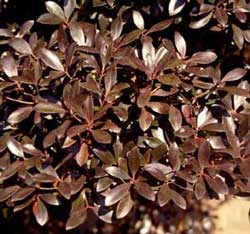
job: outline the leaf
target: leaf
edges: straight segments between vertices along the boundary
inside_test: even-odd
[[[239,166],[240,170],[240,171],[242,174],[243,175],[249,177],[250,177],[250,162],[249,158],[247,158],[243,160],[242,161]]]
[[[10,114],[7,121],[11,124],[16,124],[20,122],[29,117],[29,116],[33,110],[33,107],[24,107],[20,108],[16,110]]]
[[[169,112],[169,105],[167,103],[159,102],[149,102],[147,106],[151,108],[154,112],[161,114],[168,114]]]
[[[219,90],[222,90],[234,95],[240,95],[238,96],[248,97],[250,96],[249,94],[249,90],[234,86],[227,86],[223,87],[218,87]]]
[[[123,183],[125,184],[121,184],[110,190],[105,198],[105,204],[106,206],[110,206],[118,202],[119,201],[128,194],[129,190],[131,186],[131,184],[129,183]]]
[[[64,22],[65,21],[53,14],[47,13],[44,14],[42,14],[37,20],[38,23],[52,25],[56,25],[60,24]]]
[[[119,47],[122,47],[129,44],[139,38],[142,33],[146,31],[144,30],[138,29],[133,31],[132,31],[127,34],[125,34],[125,35],[119,44]]]
[[[9,167],[5,168],[0,176],[0,182],[9,178],[16,174],[16,173],[23,164],[23,162],[18,160],[15,161],[9,165],[7,166]]]
[[[111,133],[106,132],[108,131],[100,130],[92,130],[92,135],[96,142],[97,141],[99,143],[106,144],[110,144],[112,140],[112,138],[110,134]]]
[[[174,35],[175,44],[177,49],[177,50],[183,59],[185,57],[187,48],[185,40],[182,35],[178,32],[176,31]]]
[[[128,165],[130,172],[131,173],[133,178],[135,178],[135,176],[138,170],[139,170],[141,158],[142,156],[139,151],[139,148],[137,147],[133,147],[135,148],[132,148],[130,152],[128,154]]]
[[[216,192],[216,193],[226,195],[224,194],[228,194],[229,191],[227,186],[225,182],[220,178],[218,177],[213,178],[209,176],[206,176],[205,178],[210,188]]]
[[[88,145],[85,143],[83,143],[80,148],[79,152],[76,155],[76,160],[77,164],[81,167],[87,162],[89,155],[88,149]]]
[[[59,184],[58,189],[59,193],[64,197],[69,200],[71,195],[71,189],[70,184],[64,181],[63,181]]]
[[[199,177],[199,178],[196,183],[195,185],[194,192],[197,200],[200,200],[205,196],[206,192],[206,187],[204,181],[202,177]]]
[[[65,20],[65,16],[63,11],[62,9],[56,2],[52,1],[46,1],[45,4],[48,11],[50,13],[55,15],[59,18],[64,21]]]
[[[87,216],[87,213],[85,209],[84,210],[80,212],[76,212],[68,218],[67,222],[66,223],[66,229],[67,231],[75,228],[82,224],[86,220]]]
[[[105,178],[100,178],[97,183],[96,188],[96,190],[98,193],[103,191],[109,188],[111,185],[113,181],[112,179],[108,177],[103,177]]]
[[[108,151],[102,151],[97,149],[93,149],[94,154],[105,163],[108,164],[113,164],[115,161],[115,159],[113,155]]]
[[[233,32],[233,39],[235,43],[240,50],[243,48],[244,40],[243,32],[240,28],[233,24],[232,26]]]
[[[64,12],[67,19],[69,19],[73,12],[76,6],[76,0],[65,0],[64,3]]]
[[[156,178],[161,181],[165,181],[166,175],[172,171],[171,167],[165,165],[157,162],[153,162],[148,164],[147,163],[144,167],[145,172],[146,171]]]
[[[35,111],[48,114],[53,114],[57,113],[60,114],[64,114],[65,112],[65,111],[60,105],[52,103],[48,103],[44,102],[45,103],[40,102],[42,103],[38,103],[34,108]]]
[[[84,33],[82,28],[80,24],[81,23],[75,22],[74,22],[69,25],[70,33],[70,34],[72,38],[79,46],[83,46],[86,45],[86,42]]]
[[[182,124],[182,116],[180,111],[172,105],[170,105],[169,112],[169,121],[174,130],[177,131],[181,128]]]
[[[140,128],[144,131],[148,130],[151,125],[151,124],[153,120],[153,118],[152,114],[150,114],[144,107],[141,109],[141,113],[139,118],[139,122]]]
[[[111,33],[113,40],[114,41],[120,37],[123,27],[124,24],[121,18],[121,17],[118,16],[118,17],[114,19],[111,25]]]
[[[161,207],[166,205],[171,199],[171,195],[170,190],[167,184],[165,182],[160,189],[158,193],[158,202],[160,206]]]
[[[26,188],[21,188],[11,197],[11,201],[14,202],[22,200],[26,198],[30,195],[35,191],[35,188],[30,187],[30,188],[28,187]]]
[[[19,30],[18,35],[17,33],[16,37],[21,37],[21,38],[25,36],[26,34],[30,33],[30,31],[34,24],[34,20],[29,20],[25,22],[24,22],[20,29]]]
[[[140,29],[144,29],[144,20],[140,12],[139,12],[135,10],[134,9],[132,14],[133,18],[133,21],[136,26]]]
[[[17,66],[14,59],[12,55],[9,54],[5,56],[1,59],[1,62],[2,68],[5,74],[9,77],[13,77],[18,75],[18,71]]]
[[[118,167],[112,166],[105,168],[105,170],[108,174],[112,176],[123,180],[127,180],[131,178],[130,177],[126,171]]]
[[[174,190],[171,190],[171,200],[179,207],[184,210],[186,209],[187,205],[186,200],[178,193]]]
[[[35,216],[36,220],[39,225],[44,226],[45,224],[48,220],[48,212],[46,207],[42,201],[38,198],[36,202],[33,205],[32,209],[33,213]]]
[[[10,137],[7,142],[7,146],[11,153],[19,157],[24,158],[24,154],[23,149],[21,143],[20,143],[17,141],[12,137]]]
[[[198,114],[197,122],[197,126],[200,130],[203,126],[204,127],[209,124],[216,123],[217,123],[217,120],[213,118],[211,112],[209,112],[208,108],[205,106],[202,111]]]
[[[64,68],[57,55],[53,52],[47,49],[43,48],[41,50],[40,48],[39,54],[41,59],[44,63],[45,64],[49,67],[53,69],[58,71],[62,71],[63,73],[64,69]]]
[[[173,22],[173,19],[166,19],[168,20],[164,20],[154,25],[147,31],[146,35],[154,32],[161,31],[165,29],[170,26]]]
[[[119,219],[123,218],[130,212],[133,207],[134,203],[129,193],[121,199],[118,204],[116,210],[116,218]]]
[[[196,21],[192,21],[189,25],[190,28],[194,29],[198,29],[204,27],[209,22],[213,15],[213,12],[211,12],[202,18]]]
[[[20,187],[16,185],[14,186],[7,187],[1,190],[0,191],[0,202],[2,202],[8,199],[18,191]]]
[[[48,204],[56,206],[60,205],[60,203],[57,197],[57,195],[49,193],[43,193],[45,194],[41,194],[40,197],[42,200]]]
[[[193,55],[188,61],[188,62],[200,64],[209,64],[213,62],[217,59],[217,55],[213,52],[207,51],[209,52],[198,52],[194,54]]]
[[[205,167],[209,166],[209,162],[211,153],[211,150],[210,145],[208,141],[204,141],[200,146],[198,150],[198,159],[199,163],[202,168]]]
[[[155,194],[151,186],[150,187],[147,183],[143,182],[136,182],[135,184],[135,188],[138,193],[139,194],[145,198],[152,201],[155,201]]]
[[[223,27],[225,28],[227,26],[228,20],[228,16],[227,14],[226,9],[221,8],[217,7],[215,11],[215,16],[217,20],[222,26]]]
[[[222,82],[233,81],[239,80],[240,79],[246,75],[247,71],[245,69],[241,68],[236,68],[234,69],[229,72],[223,77]]]
[[[170,0],[169,2],[168,11],[170,16],[173,16],[179,13],[184,7],[186,3],[186,1],[184,0]]]
[[[9,41],[9,45],[18,52],[22,54],[28,54],[26,55],[32,54],[32,50],[30,46],[24,39],[20,38],[14,38]]]

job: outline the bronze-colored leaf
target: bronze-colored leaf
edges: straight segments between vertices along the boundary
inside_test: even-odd
[[[184,0],[170,0],[169,2],[168,11],[170,16],[173,16],[179,13],[184,7],[186,3],[186,1]]]
[[[134,203],[129,193],[121,199],[118,204],[116,210],[116,218],[119,219],[123,218],[130,212],[133,207]]]
[[[33,110],[33,107],[23,107],[21,108],[20,108],[10,114],[7,121],[11,124],[16,124],[20,122],[29,117],[29,116]]]
[[[24,154],[23,149],[21,143],[20,143],[17,141],[12,137],[10,137],[7,142],[7,146],[11,153],[19,157],[24,158]]]
[[[108,164],[113,164],[115,161],[115,159],[113,155],[108,151],[102,151],[97,149],[93,149],[94,154],[105,163]]]
[[[146,34],[149,34],[154,32],[161,31],[167,28],[173,23],[173,19],[166,19],[168,20],[164,20],[158,23],[157,23],[150,28],[147,32]]]
[[[97,183],[96,190],[97,192],[101,192],[105,190],[110,187],[113,181],[112,179],[108,177],[103,177],[105,178],[100,178]]]
[[[60,105],[52,103],[40,102],[42,103],[38,103],[34,108],[35,111],[48,114],[54,114],[56,113],[61,114],[65,113],[65,111]]]
[[[200,200],[205,196],[206,192],[206,187],[204,181],[202,177],[199,177],[199,178],[196,183],[194,188],[194,192],[197,199],[198,200]]]
[[[130,177],[126,171],[118,167],[112,166],[105,168],[105,170],[108,174],[112,176],[123,180],[127,180],[131,178]]]
[[[14,202],[22,200],[26,198],[32,194],[35,190],[35,188],[31,188],[27,187],[25,188],[20,188],[11,198],[12,202]]]
[[[99,143],[106,144],[110,144],[112,140],[112,138],[110,134],[111,133],[106,132],[108,131],[100,130],[92,130],[92,135],[96,142],[97,141]]]
[[[199,163],[201,167],[205,167],[209,166],[210,163],[209,162],[211,154],[211,150],[210,145],[208,141],[204,141],[200,146],[198,150],[198,157]]]
[[[62,9],[56,2],[52,1],[46,1],[45,4],[47,9],[49,13],[55,15],[59,18],[64,21],[65,20],[65,16],[63,11]]]
[[[32,209],[33,213],[35,216],[36,220],[39,225],[44,226],[48,220],[48,212],[46,207],[42,201],[38,198],[36,202],[33,205]]]
[[[198,29],[204,27],[209,22],[213,15],[213,12],[210,12],[210,13],[206,15],[202,18],[196,21],[192,21],[189,25],[190,28],[194,29]]]
[[[42,200],[48,204],[56,206],[60,205],[60,203],[57,197],[57,195],[49,193],[43,193],[45,194],[41,194],[40,197]]]
[[[135,148],[132,148],[130,152],[128,154],[128,165],[130,172],[131,173],[133,178],[135,178],[135,176],[139,169],[142,155],[141,154],[138,147],[133,147]]]
[[[171,199],[171,193],[169,187],[165,182],[160,189],[158,193],[158,203],[160,206],[161,207],[167,204]]]
[[[5,74],[9,77],[13,77],[18,75],[18,72],[17,65],[12,55],[9,54],[7,55],[2,58],[1,57],[1,62],[2,68]]]
[[[222,82],[233,81],[238,80],[245,76],[247,72],[245,69],[241,68],[236,68],[234,69],[229,72],[223,77]]]
[[[20,38],[15,38],[11,40],[10,39],[9,45],[18,52],[22,54],[28,54],[26,55],[32,54],[32,51],[30,46],[24,39]]]
[[[138,193],[139,194],[145,198],[152,201],[155,201],[155,194],[151,186],[144,182],[136,182],[135,184],[135,188]]]
[[[174,37],[175,43],[175,47],[176,45],[177,50],[183,59],[185,57],[187,48],[185,40],[182,35],[178,32],[175,32]]]
[[[38,23],[52,25],[56,25],[60,24],[64,22],[64,20],[63,20],[57,16],[53,14],[47,13],[43,14],[37,19],[37,21]]]
[[[64,197],[67,199],[70,199],[71,193],[71,189],[70,184],[64,181],[63,181],[59,184],[58,189],[59,193]]]
[[[145,131],[150,127],[153,120],[153,118],[152,114],[148,112],[144,107],[143,109],[142,107],[141,112],[139,119],[139,123],[140,127],[143,131]]]
[[[41,59],[44,63],[45,64],[49,67],[53,69],[58,71],[62,71],[63,73],[64,69],[64,68],[62,64],[57,55],[53,52],[47,49],[43,48],[41,50],[40,48],[39,54]]]
[[[65,0],[64,3],[64,13],[67,19],[69,19],[73,12],[76,6],[76,0]]]
[[[118,202],[119,201],[129,193],[129,188],[130,190],[131,184],[129,183],[125,183],[117,186],[110,190],[105,198],[105,204],[106,206],[110,206]]]
[[[138,29],[144,29],[144,20],[140,12],[139,12],[135,10],[134,9],[132,13],[133,19],[133,21],[135,25],[136,25]]]
[[[8,199],[18,191],[20,187],[16,185],[8,187],[7,187],[1,190],[0,193],[0,202],[2,202]]]
[[[169,121],[175,131],[177,131],[181,128],[182,124],[182,116],[180,111],[172,105],[170,105],[169,112]]]
[[[217,59],[217,55],[213,52],[207,51],[209,52],[198,52],[194,54],[193,55],[188,61],[192,63],[203,64],[209,64],[213,62]]]
[[[76,155],[76,160],[77,164],[81,167],[87,162],[89,155],[88,149],[88,145],[85,143],[83,143],[80,148],[79,152]]]
[[[169,105],[167,103],[159,102],[150,102],[148,103],[148,107],[149,107],[155,112],[161,114],[168,114],[169,112]]]

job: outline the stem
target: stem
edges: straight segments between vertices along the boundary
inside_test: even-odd
[[[20,103],[30,105],[34,105],[34,102],[23,101],[21,100],[15,99],[8,97],[5,98],[8,99],[8,100]]]

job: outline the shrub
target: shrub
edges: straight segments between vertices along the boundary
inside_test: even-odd
[[[68,199],[71,205],[66,226],[67,230],[77,227],[85,221],[88,211],[94,212],[100,220],[111,223],[115,220],[125,218],[133,208],[134,204],[149,201],[161,207],[172,203],[183,209],[187,208],[187,196],[197,199],[208,198],[219,198],[228,194],[248,197],[250,188],[249,97],[249,83],[248,72],[250,32],[248,28],[250,4],[244,1],[184,1],[132,1],[92,0],[79,5],[73,0],[66,0],[63,7],[52,1],[45,2],[48,12],[39,17],[36,24],[38,32],[32,30],[34,21],[28,20],[20,27],[14,24],[0,30],[1,42],[1,98],[0,181],[1,185],[0,200],[16,212],[30,206],[38,223],[43,226],[48,220],[47,205],[64,205]],[[40,28],[40,24],[51,25]]]

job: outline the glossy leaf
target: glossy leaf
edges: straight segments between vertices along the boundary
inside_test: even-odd
[[[112,176],[123,180],[127,180],[131,178],[130,177],[127,172],[122,169],[118,167],[112,166],[105,168],[105,170],[108,174]]]
[[[48,212],[46,207],[43,202],[39,199],[33,204],[33,205],[32,209],[33,213],[35,216],[36,220],[39,225],[44,226],[48,220]]]
[[[105,204],[106,206],[110,206],[118,202],[119,201],[128,194],[131,185],[129,184],[131,183],[124,183],[126,184],[121,184],[117,186],[110,190],[105,198]]]
[[[22,54],[32,54],[32,50],[30,46],[24,39],[20,38],[15,38],[13,39],[9,42],[9,45],[18,52]]]
[[[16,124],[23,121],[24,119],[28,118],[32,111],[33,111],[33,107],[22,107],[24,108],[20,108],[10,114],[8,118],[8,122],[11,124]]]
[[[83,143],[80,148],[79,152],[76,155],[76,160],[77,164],[81,167],[87,162],[89,156],[88,147],[86,143]]]
[[[131,210],[133,207],[134,203],[129,193],[127,195],[120,200],[117,206],[116,211],[116,217],[117,219],[121,219],[125,217]]]
[[[64,71],[64,68],[62,64],[57,55],[53,52],[47,49],[43,48],[39,51],[39,53],[40,57],[43,62],[49,67],[55,70],[60,71]]]
[[[12,137],[10,137],[7,142],[7,146],[11,153],[19,157],[23,158],[24,156],[23,148],[22,147],[21,143],[16,140]]]
[[[144,20],[140,12],[139,12],[135,10],[133,10],[133,14],[132,12],[134,24],[140,29],[144,29]]]
[[[142,182],[138,182],[136,183],[135,184],[135,188],[138,193],[139,194],[143,197],[149,200],[154,201],[155,199],[155,194],[151,186],[146,183]]]
[[[46,1],[45,4],[48,11],[50,13],[57,16],[59,18],[63,20],[65,20],[65,16],[64,13],[62,9],[56,2],[52,1]]]

